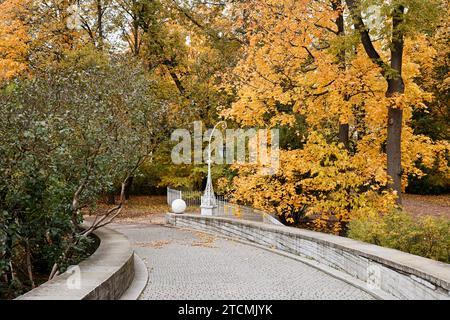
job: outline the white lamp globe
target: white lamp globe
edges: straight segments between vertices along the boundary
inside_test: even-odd
[[[183,213],[186,209],[187,206],[186,205],[185,201],[181,199],[177,199],[173,201],[171,205],[172,209],[173,212],[179,214]]]

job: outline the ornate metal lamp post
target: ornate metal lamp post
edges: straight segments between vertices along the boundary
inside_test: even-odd
[[[219,121],[215,126],[211,132],[209,137],[208,144],[208,161],[207,159],[208,169],[207,182],[204,194],[201,198],[201,215],[213,216],[214,207],[215,208],[217,207],[216,200],[213,188],[211,173],[211,162],[212,164],[211,155],[211,140],[213,135],[215,131],[219,125],[223,125],[224,129],[226,126],[226,121]]]

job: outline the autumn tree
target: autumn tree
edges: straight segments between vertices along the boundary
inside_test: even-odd
[[[429,66],[435,53],[429,45],[427,33],[418,31],[402,40],[402,80],[389,64],[385,72],[369,58],[361,41],[360,31],[355,31],[354,21],[346,14],[348,7],[337,1],[322,2],[310,1],[254,1],[237,4],[240,11],[246,9],[251,13],[242,20],[237,20],[235,29],[245,24],[247,46],[243,46],[243,57],[234,70],[230,84],[230,91],[237,89],[237,98],[232,107],[224,110],[223,115],[241,125],[271,128],[298,128],[299,121],[306,120],[307,132],[291,131],[302,142],[294,148],[287,145],[281,150],[282,171],[277,175],[266,177],[259,175],[257,168],[238,168],[242,174],[233,181],[237,200],[284,214],[288,220],[302,212],[317,217],[318,225],[336,220],[334,228],[339,232],[357,211],[371,209],[385,213],[394,205],[392,200],[400,195],[388,188],[392,166],[388,164],[386,157],[387,144],[392,145],[392,129],[387,135],[389,107],[395,112],[403,108],[402,165],[401,186],[406,187],[408,175],[424,175],[414,164],[419,157],[429,166],[444,154],[449,145],[444,141],[431,141],[427,136],[415,135],[409,124],[413,111],[424,108],[432,95],[416,82],[421,69]],[[369,20],[373,31],[362,32],[365,38],[378,36],[376,41],[371,40],[373,50],[386,60],[398,50],[392,47],[392,30],[383,26],[378,18],[393,11],[386,7],[368,19],[368,11],[360,18]],[[404,95],[385,94],[400,86],[404,88]],[[400,29],[411,30],[407,17]],[[357,179],[349,178],[358,171]],[[420,10],[419,6],[407,14]],[[392,151],[388,157],[392,163]],[[325,173],[336,169],[332,174]]]
[[[369,58],[380,70],[387,83],[386,98],[392,98],[388,107],[386,153],[387,157],[387,171],[392,180],[391,187],[398,193],[398,202],[401,203],[402,181],[401,147],[403,122],[403,110],[400,101],[405,92],[405,85],[403,71],[403,65],[405,38],[413,36],[418,33],[430,30],[435,24],[442,2],[438,1],[371,1],[345,0],[350,13],[355,31],[359,33],[362,45]],[[373,37],[377,35],[383,37],[390,52],[389,57],[390,62],[386,62],[375,47]],[[374,27],[378,31],[372,32],[367,25],[367,20],[371,18],[378,22]],[[363,10],[365,14],[363,19]]]
[[[79,49],[83,44],[82,36],[73,21],[76,17],[76,0],[50,1],[45,3],[41,1],[23,1],[10,0],[0,3],[0,51],[3,74],[2,78],[9,78],[16,75],[22,71],[27,71],[30,75],[38,69],[43,69],[48,64],[62,59],[65,51]]]

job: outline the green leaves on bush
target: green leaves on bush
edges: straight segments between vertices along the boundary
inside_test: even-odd
[[[398,211],[394,211],[386,215],[366,216],[355,219],[350,222],[348,236],[351,238],[402,251],[432,259],[450,263],[450,220],[442,218],[437,218],[429,216],[423,217],[414,217],[404,212]]]
[[[72,256],[82,256],[89,243],[77,239],[82,213],[95,210],[98,199],[112,188],[117,181],[123,181],[142,158],[151,155],[160,138],[167,135],[164,129],[168,107],[158,102],[149,92],[150,83],[138,62],[117,57],[106,58],[95,52],[83,52],[73,53],[57,64],[49,66],[32,76],[13,80],[5,87],[0,87],[0,272],[0,298],[11,297],[20,292],[14,288],[25,290],[46,280],[56,262],[61,272]],[[100,64],[101,59],[108,59]],[[16,285],[17,279],[22,284]]]

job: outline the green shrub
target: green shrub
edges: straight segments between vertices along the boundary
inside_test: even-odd
[[[348,236],[351,238],[382,246],[391,248],[432,259],[450,263],[450,220],[442,218],[437,218],[429,216],[425,217],[414,217],[404,212],[399,211],[395,211],[385,215],[366,216],[355,219],[350,222]]]
[[[15,79],[0,88],[0,298],[11,298],[29,289],[59,272],[63,272],[71,258],[82,257],[88,245],[81,234],[79,226],[85,212],[94,212],[100,197],[111,190],[115,183],[122,183],[152,151],[167,134],[165,121],[168,108],[158,102],[149,91],[150,82],[138,64],[131,60],[118,57],[104,58],[95,49],[88,52],[83,50],[77,53],[70,53],[61,62],[46,66],[43,70],[37,70],[33,76]],[[97,58],[105,62],[97,64]]]

